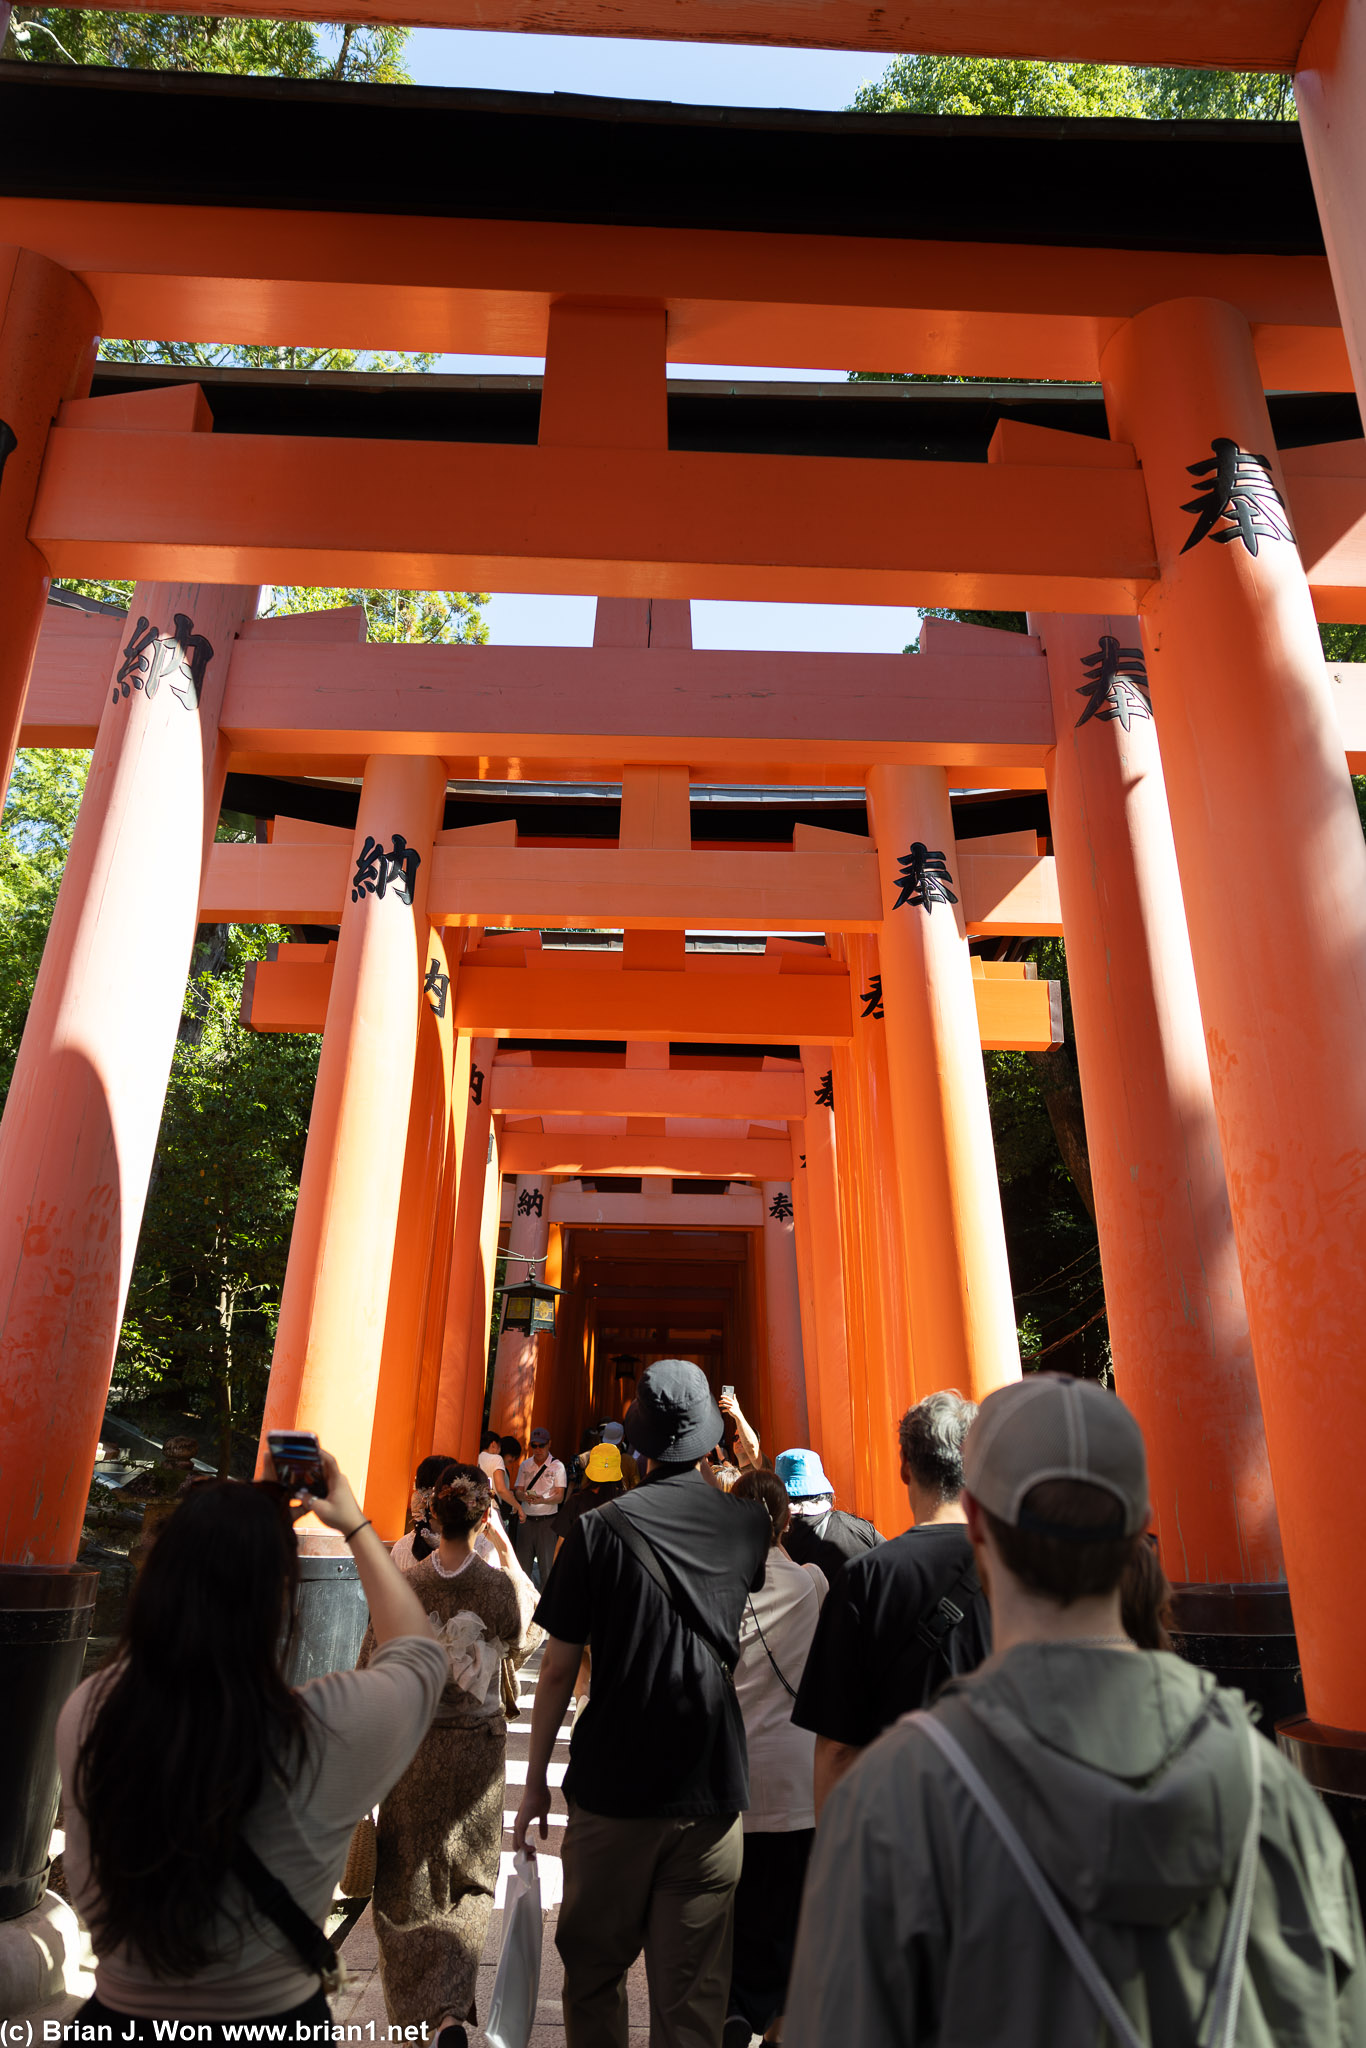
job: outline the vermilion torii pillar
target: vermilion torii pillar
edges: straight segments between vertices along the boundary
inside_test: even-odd
[[[1174,1581],[1234,1585],[1282,1580],[1283,1561],[1184,907],[1137,619],[1048,615],[1029,619],[1048,656],[1058,742],[1049,780],[1049,801],[1116,1385],[1142,1422],[1148,1445],[1154,1516],[1166,1570]]]
[[[448,1211],[448,1235],[454,1215],[448,1188],[454,1045],[451,975],[442,928],[431,927],[426,942],[423,1000],[419,1006],[412,1092],[399,1207],[401,1225],[394,1244],[364,1507],[381,1534],[394,1541],[404,1532],[413,1469],[425,1451],[414,1450],[423,1404],[422,1381],[434,1264],[447,1268],[450,1245],[438,1242],[438,1217]]]
[[[42,620],[49,579],[48,565],[26,536],[49,428],[62,400],[80,395],[88,388],[100,321],[99,310],[85,286],[65,269],[30,250],[0,244],[0,615],[5,627],[0,639],[0,810],[4,804],[18,740],[28,678]]]
[[[501,1186],[496,1143],[492,1128],[491,1078],[496,1040],[461,1038],[455,1068],[465,1087],[453,1089],[453,1115],[458,1129],[457,1190],[440,1357],[440,1371],[430,1451],[472,1461],[483,1411],[490,1310],[498,1228],[498,1197]]]
[[[366,762],[351,855],[350,885],[341,924],[262,1431],[298,1427],[315,1430],[364,1498],[401,1197],[428,929],[426,904],[433,840],[441,819],[447,771],[437,756],[375,755]]]
[[[883,894],[883,918],[878,945],[896,1151],[902,1185],[906,1267],[917,1393],[953,1386],[976,1399],[1019,1375],[1018,1343],[979,1033],[974,1028],[975,1006],[970,959],[954,877],[957,858],[946,772],[941,769],[879,765],[868,776],[869,820],[877,851]]]
[[[1359,1365],[1366,1312],[1366,1065],[1366,854],[1304,574],[1285,511],[1280,474],[1248,323],[1236,309],[1212,299],[1186,299],[1148,308],[1116,333],[1102,359],[1113,434],[1134,444],[1143,468],[1162,578],[1143,612],[1144,643],[1181,877],[1310,1715],[1332,1729],[1366,1731],[1366,1661],[1355,1545],[1343,1537],[1342,1504],[1356,1497],[1366,1445],[1366,1384]]]
[[[855,998],[854,1037],[848,1060],[856,1099],[862,1162],[864,1227],[861,1250],[865,1289],[880,1300],[881,1351],[867,1360],[866,1378],[869,1409],[869,1450],[873,1492],[873,1519],[885,1535],[900,1531],[907,1519],[906,1489],[900,1477],[899,1420],[915,1398],[900,1175],[891,1102],[885,1019],[876,939],[867,934],[849,934],[844,942]]]
[[[1366,409],[1366,121],[1366,4],[1361,0],[1321,0],[1301,47],[1296,67],[1295,99],[1346,344],[1359,401]]]
[[[217,723],[236,630],[256,612],[257,591],[231,587],[138,584],[130,611],[127,643],[116,661],[0,1132],[0,1370],[8,1412],[0,1487],[0,1559],[17,1564],[66,1564],[75,1557],[142,1216],[194,939],[205,853],[217,826],[225,766]]]
[[[855,1457],[848,1348],[849,1335],[842,1250],[841,1192],[833,1110],[832,1052],[828,1046],[800,1047],[808,1097],[804,1128],[803,1190],[808,1204],[813,1306],[817,1337],[816,1376],[819,1389],[819,1415],[810,1417],[822,1461],[839,1501],[851,1509],[864,1493]]]
[[[490,1409],[490,1426],[502,1435],[514,1435],[526,1448],[535,1403],[537,1362],[539,1339],[536,1333],[506,1330],[499,1335]],[[549,1243],[548,1182],[544,1175],[518,1176],[513,1219],[507,1251],[506,1286],[510,1287],[525,1279],[542,1280]]]
[[[772,1420],[768,1432],[770,1452],[807,1443],[808,1427],[795,1232],[795,1212],[790,1182],[769,1181],[762,1183],[763,1213],[763,1260],[768,1380]]]

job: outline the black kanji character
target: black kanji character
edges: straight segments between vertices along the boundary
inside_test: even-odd
[[[4,469],[9,456],[17,448],[18,440],[11,427],[4,420],[0,418],[0,481],[3,480]]]
[[[482,1097],[485,1078],[485,1072],[476,1065],[471,1068],[470,1089],[470,1095],[474,1105],[479,1107],[482,1103]]]
[[[1238,538],[1253,557],[1259,553],[1259,538],[1295,542],[1287,510],[1272,476],[1270,461],[1265,456],[1244,451],[1231,438],[1217,437],[1211,441],[1212,457],[1187,467],[1190,475],[1204,479],[1198,495],[1180,508],[1198,515],[1193,530],[1181,549],[1183,555],[1207,536],[1222,544]],[[1231,522],[1223,531],[1213,531],[1220,518]]]
[[[943,850],[929,850],[924,842],[915,841],[908,854],[899,858],[898,895],[893,905],[894,909],[908,905],[922,908],[930,915],[935,902],[957,903],[958,899],[949,886],[952,880]]]
[[[790,1197],[785,1190],[780,1189],[775,1196],[768,1213],[773,1220],[786,1221],[792,1219],[794,1212]]]
[[[450,984],[450,977],[441,971],[439,957],[433,956],[428,965],[423,987],[426,994],[433,998],[432,1007],[439,1018],[445,1018],[447,997]]]
[[[807,1163],[806,1156],[804,1153],[799,1156],[799,1165],[801,1169],[805,1170]]]
[[[390,889],[400,902],[411,906],[417,870],[421,860],[420,853],[409,847],[403,835],[395,833],[391,850],[387,854],[381,843],[367,834],[357,861],[351,887],[351,901],[358,901],[362,895],[373,894],[381,901]]]
[[[151,675],[156,656],[152,651],[159,640],[159,629],[150,623],[146,615],[140,615],[129,641],[123,650],[124,659],[115,677],[113,701],[117,702],[120,694],[126,699],[130,696],[130,687],[141,691]]]
[[[869,987],[860,995],[863,1005],[862,1016],[866,1018],[883,1019],[884,1013],[881,974],[871,976]]]
[[[1078,727],[1094,717],[1104,722],[1118,720],[1127,733],[1134,718],[1152,719],[1152,711],[1142,648],[1123,647],[1113,635],[1101,635],[1096,653],[1084,656],[1081,662],[1088,678],[1077,692],[1089,700],[1077,723]]]
[[[528,1216],[534,1214],[539,1217],[543,1214],[543,1192],[538,1189],[523,1188],[519,1193],[517,1200],[516,1213],[521,1216]]]
[[[161,635],[146,678],[145,691],[149,701],[156,695],[163,677],[170,677],[172,694],[190,711],[198,708],[205,674],[215,651],[206,637],[194,633],[193,620],[187,615],[175,612],[171,632]]]
[[[814,1100],[817,1105],[834,1110],[833,1070],[828,1070],[821,1078],[820,1083],[815,1092]]]

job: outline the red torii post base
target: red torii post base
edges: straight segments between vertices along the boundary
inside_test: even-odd
[[[1058,741],[1049,776],[1049,799],[1111,1343],[1118,1391],[1138,1416],[1147,1439],[1154,1517],[1165,1569],[1177,1588],[1176,1623],[1183,1634],[1202,1639],[1199,1660],[1258,1701],[1271,1722],[1303,1708],[1298,1658],[1195,978],[1137,618],[1030,615],[1048,655]]]
[[[1360,1869],[1366,1862],[1366,1667],[1357,1554],[1342,1511],[1357,1496],[1366,1449],[1366,1383],[1361,1370],[1361,1330],[1366,1318],[1366,1067],[1366,855],[1303,567],[1290,531],[1263,389],[1246,318],[1227,303],[1195,297],[1151,307],[1118,330],[1101,359],[1112,432],[1135,445],[1146,482],[1161,577],[1143,612],[1143,633],[1300,1650],[1309,1715],[1292,1747],[1305,1771],[1333,1794]]]
[[[0,1668],[16,1738],[0,1757],[0,1919],[29,1911],[44,1890],[57,1789],[49,1716],[76,1678],[96,1574],[73,1571],[155,1150],[195,933],[205,849],[217,826],[226,760],[217,725],[235,633],[256,608],[255,589],[139,584],[129,616],[130,637],[111,671],[101,724],[0,1130],[0,1378],[7,1410],[0,1473],[0,1608],[9,1609],[0,1657],[17,1652],[25,1669]],[[39,1643],[63,1646],[63,1656],[34,1658]]]

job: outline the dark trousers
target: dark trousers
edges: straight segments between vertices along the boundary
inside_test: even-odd
[[[538,1569],[540,1589],[544,1590],[554,1558],[558,1538],[553,1526],[554,1516],[535,1516],[528,1514],[526,1520],[518,1525],[515,1538],[515,1548],[518,1559],[528,1576],[533,1576],[533,1562]]]
[[[730,1976],[732,1902],[741,1864],[741,1832],[738,1816],[686,1819],[605,1817],[571,1804],[563,1849],[564,1890],[555,1939],[564,1965],[563,2002],[567,2048],[628,2048],[627,1973],[643,1949],[649,1990],[650,2048],[719,2048]]]
[[[199,2004],[186,2004],[183,2023],[210,2023],[213,2031],[206,2037],[214,2048],[227,2048],[223,2024],[233,2026],[235,2038],[240,2038],[242,2028],[262,2029],[276,2026],[286,2030],[279,2038],[286,2042],[329,2041],[331,2037],[331,2017],[325,1993],[320,1988],[309,2000],[285,2013],[255,2017],[247,2021],[218,2022]],[[151,2044],[157,2039],[152,2022],[115,2012],[103,2005],[97,1996],[91,1998],[76,2016],[78,2022],[108,2024],[112,2029],[112,2039],[117,2044],[126,2041]],[[311,2036],[307,2030],[314,2025],[320,2030]],[[163,2020],[158,2023],[164,2028],[173,2023]]]
[[[743,1864],[735,1898],[733,1960],[727,2016],[742,2015],[754,2033],[763,2034],[784,2011],[807,1866],[814,1840],[814,1828],[789,1832],[750,1832],[744,1834]]]

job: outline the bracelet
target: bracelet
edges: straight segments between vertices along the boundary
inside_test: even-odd
[[[361,1521],[354,1529],[343,1537],[344,1542],[349,1543],[359,1534],[361,1530],[368,1526],[374,1526],[368,1517]]]

